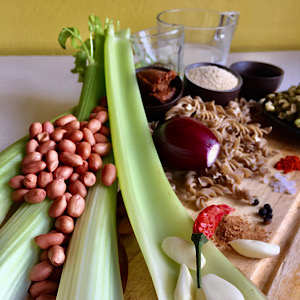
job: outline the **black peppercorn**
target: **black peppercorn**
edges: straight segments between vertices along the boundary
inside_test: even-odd
[[[272,209],[270,205],[269,204],[265,204],[264,207],[266,209],[268,213],[272,213],[273,210]]]
[[[254,199],[253,203],[252,204],[253,206],[257,206],[259,204],[259,200],[258,199]]]
[[[261,208],[260,210],[259,208],[259,215],[263,217],[267,214],[267,210],[265,208]]]

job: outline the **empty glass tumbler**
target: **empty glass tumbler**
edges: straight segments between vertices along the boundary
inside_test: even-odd
[[[211,10],[197,9],[174,9],[161,12],[157,16],[157,26],[160,26],[180,24],[184,26],[184,33],[185,37],[184,46],[184,67],[195,62],[210,62],[225,65],[230,49],[231,43],[237,24],[239,16],[239,12],[219,12]]]

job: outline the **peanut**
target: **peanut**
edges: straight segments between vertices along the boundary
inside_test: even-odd
[[[64,125],[63,128],[64,129],[67,131],[73,130],[80,129],[80,122],[78,120],[74,120]]]
[[[42,124],[39,122],[35,122],[31,124],[29,128],[29,135],[31,139],[35,138],[38,134],[42,132]]]
[[[68,131],[64,134],[64,138],[72,141],[75,143],[80,142],[83,138],[83,132],[81,130],[75,129],[77,130],[72,130]]]
[[[101,156],[105,156],[111,153],[112,149],[112,147],[111,143],[96,143],[92,148],[92,152],[99,154]]]
[[[49,280],[60,281],[61,276],[63,268],[62,266],[58,267],[55,267],[53,272],[52,273],[49,278]]]
[[[78,173],[74,173],[70,176],[69,180],[70,182],[78,180],[80,176]]]
[[[89,165],[88,167],[88,162],[84,160],[82,165],[79,166],[75,168],[75,172],[79,174],[82,174],[88,171]]]
[[[63,215],[59,217],[58,217],[56,221],[55,222],[55,227],[56,229],[64,234],[68,234],[72,232],[73,232],[74,228],[74,222],[73,218],[67,215]]]
[[[25,150],[26,154],[36,151],[39,146],[39,143],[34,139],[30,139],[26,144]]]
[[[48,252],[48,257],[50,261],[53,266],[58,267],[62,265],[64,263],[65,259],[65,253],[64,248],[58,245],[55,245],[50,248]]]
[[[57,218],[61,216],[65,211],[67,207],[67,202],[65,194],[64,194],[54,199],[54,200],[51,205],[48,212],[49,216],[53,218]]]
[[[88,122],[89,121],[84,121],[80,122],[80,128],[82,131],[84,127],[85,128]]]
[[[24,200],[24,198],[25,194],[30,190],[26,189],[20,188],[22,189],[18,189],[12,192],[11,197],[11,199],[15,202],[23,202]]]
[[[68,139],[64,139],[60,141],[58,145],[58,149],[62,152],[66,152],[75,153],[76,151],[76,144],[72,141]]]
[[[48,250],[46,249],[44,250],[43,250],[39,258],[41,262],[42,261],[49,259],[48,258]]]
[[[37,183],[40,188],[46,188],[49,183],[53,181],[53,174],[49,172],[43,171],[41,171],[38,176],[38,178]]]
[[[90,119],[92,120],[89,120],[87,125],[85,126],[89,129],[90,129],[93,134],[94,134],[100,130],[101,126],[101,122],[99,120],[95,119]]]
[[[101,111],[107,111],[107,108],[103,106],[97,106],[95,107],[94,107],[92,111],[93,113],[97,113]]]
[[[104,135],[100,133],[96,133],[95,135],[94,133],[94,138],[96,143],[106,143],[108,142],[108,138]]]
[[[23,187],[23,179],[26,177],[23,175],[17,175],[13,177],[9,180],[9,186],[14,189],[19,189]]]
[[[45,155],[45,160],[47,168],[49,172],[54,172],[56,168],[57,168],[59,164],[58,153],[54,150],[49,150]]]
[[[48,140],[50,141],[46,141],[42,143],[41,143],[37,149],[37,151],[43,154],[45,154],[49,151],[51,150],[55,150],[56,148],[56,142],[52,140]]]
[[[82,165],[83,163],[82,157],[80,155],[68,152],[62,152],[59,157],[61,162],[62,163],[63,163],[70,166],[75,167]]]
[[[50,138],[56,142],[60,142],[63,138],[64,135],[67,131],[65,129],[61,128],[54,128],[56,129],[52,132],[50,136],[52,137]]]
[[[27,164],[33,161],[38,161],[42,160],[43,156],[43,154],[39,152],[35,151],[34,151],[30,153],[29,153],[22,159],[21,164],[22,165],[23,165]]]
[[[39,133],[36,137],[36,139],[40,145],[42,143],[50,140],[50,137],[48,133],[46,132],[43,132]]]
[[[43,132],[47,132],[50,136],[53,133],[54,129],[54,127],[52,123],[48,121],[45,121],[42,125],[42,130]]]
[[[99,132],[104,135],[106,136],[110,136],[110,128],[106,126],[103,125],[100,130]]]
[[[27,164],[22,166],[22,172],[24,175],[31,174],[36,174],[42,171],[46,168],[46,163],[43,161],[33,161]]]
[[[55,179],[47,185],[47,195],[50,199],[54,199],[64,194],[67,188],[66,184],[63,178],[57,178]]]
[[[72,194],[68,192],[67,192],[64,194],[66,198],[67,203],[69,200],[72,196]]]
[[[54,267],[48,259],[37,264],[31,269],[29,278],[30,278],[31,281],[42,281],[48,279],[54,269]]]
[[[84,127],[83,129],[82,127],[83,136],[83,140],[87,142],[92,146],[96,143],[93,133],[88,128]]]
[[[61,165],[56,169],[55,170],[53,174],[54,178],[63,178],[65,180],[69,179],[73,172],[73,167],[65,165]]]
[[[30,295],[34,298],[36,298],[40,296],[45,294],[49,295],[56,295],[58,288],[59,283],[55,281],[47,280],[42,280],[44,281],[39,281],[34,283],[30,286],[29,291]]]
[[[116,179],[117,175],[117,173],[116,166],[114,164],[111,163],[106,165],[102,168],[102,181],[104,185],[109,186],[113,184]]]
[[[63,243],[64,239],[64,235],[62,233],[56,232],[49,232],[51,233],[43,234],[38,236],[34,239],[38,246],[42,249],[47,249],[55,245],[59,245]]]
[[[76,218],[80,216],[83,212],[85,207],[85,202],[84,198],[79,195],[80,194],[75,194],[69,199],[67,207],[67,211],[69,215],[70,216]]]
[[[97,112],[95,116],[93,117],[98,120],[99,120],[101,124],[103,124],[108,121],[108,115],[107,111],[104,110],[102,111]]]
[[[77,154],[81,156],[84,160],[88,159],[91,153],[91,146],[88,142],[84,141],[81,142],[77,145],[77,149],[76,150]]]
[[[99,154],[93,153],[92,152],[88,160],[89,168],[92,172],[97,172],[102,166],[102,159]]]
[[[82,181],[85,186],[90,187],[94,185],[96,181],[96,177],[94,173],[90,172],[87,172],[83,173],[80,177],[81,183]]]
[[[84,198],[86,197],[87,191],[85,186],[81,181],[77,180],[70,182],[69,186],[69,190],[71,194],[76,195],[74,194],[79,194],[80,196]]]
[[[54,126],[57,127],[61,127],[72,121],[77,120],[77,118],[73,115],[69,115],[71,114],[67,115],[61,117],[56,120],[55,119]]]
[[[23,182],[23,184],[25,188],[29,189],[33,189],[37,187],[37,175],[33,174],[28,174],[24,177]]]
[[[39,188],[35,188],[30,190],[24,196],[24,200],[29,203],[31,203],[33,204],[42,202],[45,199],[46,195],[46,191],[43,189]]]

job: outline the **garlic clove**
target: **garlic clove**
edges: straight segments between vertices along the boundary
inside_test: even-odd
[[[181,264],[180,269],[179,275],[176,287],[174,293],[174,300],[193,300],[194,298],[194,283],[191,274],[189,270],[185,264]]]
[[[220,277],[214,274],[210,273],[202,277],[202,286],[205,296],[207,300],[244,300],[244,296],[243,295],[234,285]]]
[[[229,243],[233,248],[235,251],[244,256],[252,258],[265,258],[275,256],[279,254],[280,252],[280,246],[278,245],[267,243],[262,241],[254,240],[242,239],[238,239],[236,240],[230,241]]]
[[[176,236],[172,236],[164,239],[161,246],[164,252],[172,259],[179,264],[185,264],[189,269],[196,270],[196,253],[194,244],[191,242]],[[201,252],[201,269],[203,268],[206,262],[205,258]]]

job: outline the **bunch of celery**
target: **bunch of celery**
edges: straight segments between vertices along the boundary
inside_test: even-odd
[[[129,30],[115,33],[113,26],[109,25],[105,42],[105,75],[112,140],[120,187],[131,224],[151,275],[156,291],[159,300],[172,300],[179,272],[179,265],[174,262],[163,253],[161,246],[163,239],[169,236],[177,236],[190,241],[192,233],[193,221],[178,199],[171,187],[165,175],[150,134],[135,74],[133,57],[129,37]],[[262,292],[221,254],[212,243],[208,242],[203,246],[203,253],[206,259],[206,264],[202,274],[213,273],[234,284],[243,294],[245,299],[252,300],[266,299]]]
[[[1,294],[7,300],[13,300],[24,299],[30,283],[29,279],[29,271],[38,261],[40,250],[33,240],[35,236],[48,232],[52,229],[54,220],[48,216],[48,210],[51,203],[47,198],[44,202],[36,204],[23,203],[13,214],[0,230],[0,284]],[[88,198],[93,208],[84,213],[83,219],[76,228],[77,233],[81,227],[98,228],[93,242],[74,236],[71,243],[76,245],[76,240],[80,238],[81,247],[95,253],[93,260],[87,260],[85,251],[72,260],[73,266],[80,269],[79,265],[85,260],[90,265],[86,265],[92,278],[90,285],[82,284],[83,291],[89,292],[89,299],[107,299],[106,294],[102,298],[93,292],[92,286],[98,286],[97,275],[106,269],[103,273],[106,280],[110,280],[114,284],[113,290],[121,291],[122,287],[119,278],[118,272],[111,272],[111,268],[107,268],[106,260],[112,262],[117,266],[117,250],[108,252],[106,257],[100,256],[103,254],[93,247],[97,247],[101,244],[111,243],[115,249],[116,232],[114,218],[101,228],[96,224],[101,206],[109,207],[111,216],[115,206],[112,198],[116,199],[116,192],[114,187],[108,189],[97,184]],[[92,110],[98,103],[98,99],[105,94],[104,71],[104,60],[103,56],[104,46],[104,32],[99,18],[90,15],[89,20],[90,37],[84,43],[77,28],[64,28],[59,36],[59,43],[64,47],[67,40],[70,36],[72,45],[81,51],[75,54],[76,67],[72,71],[79,74],[83,85],[78,106],[75,114],[79,120],[87,119]],[[8,185],[9,179],[19,173],[19,164],[24,154],[25,145],[29,137],[25,137],[0,153],[0,172],[1,178],[0,185],[2,189],[0,195],[0,206],[5,212],[0,214],[1,219],[4,219],[13,202],[10,198],[11,190]],[[63,271],[63,278],[73,275],[73,270],[69,271]],[[100,206],[96,203],[98,195],[102,197]],[[91,213],[95,214],[94,218],[89,218]],[[86,273],[78,273],[80,277]],[[101,262],[95,268],[97,261]],[[108,289],[103,284],[99,286]],[[121,299],[118,295],[115,299]],[[76,285],[81,284],[76,281]]]

